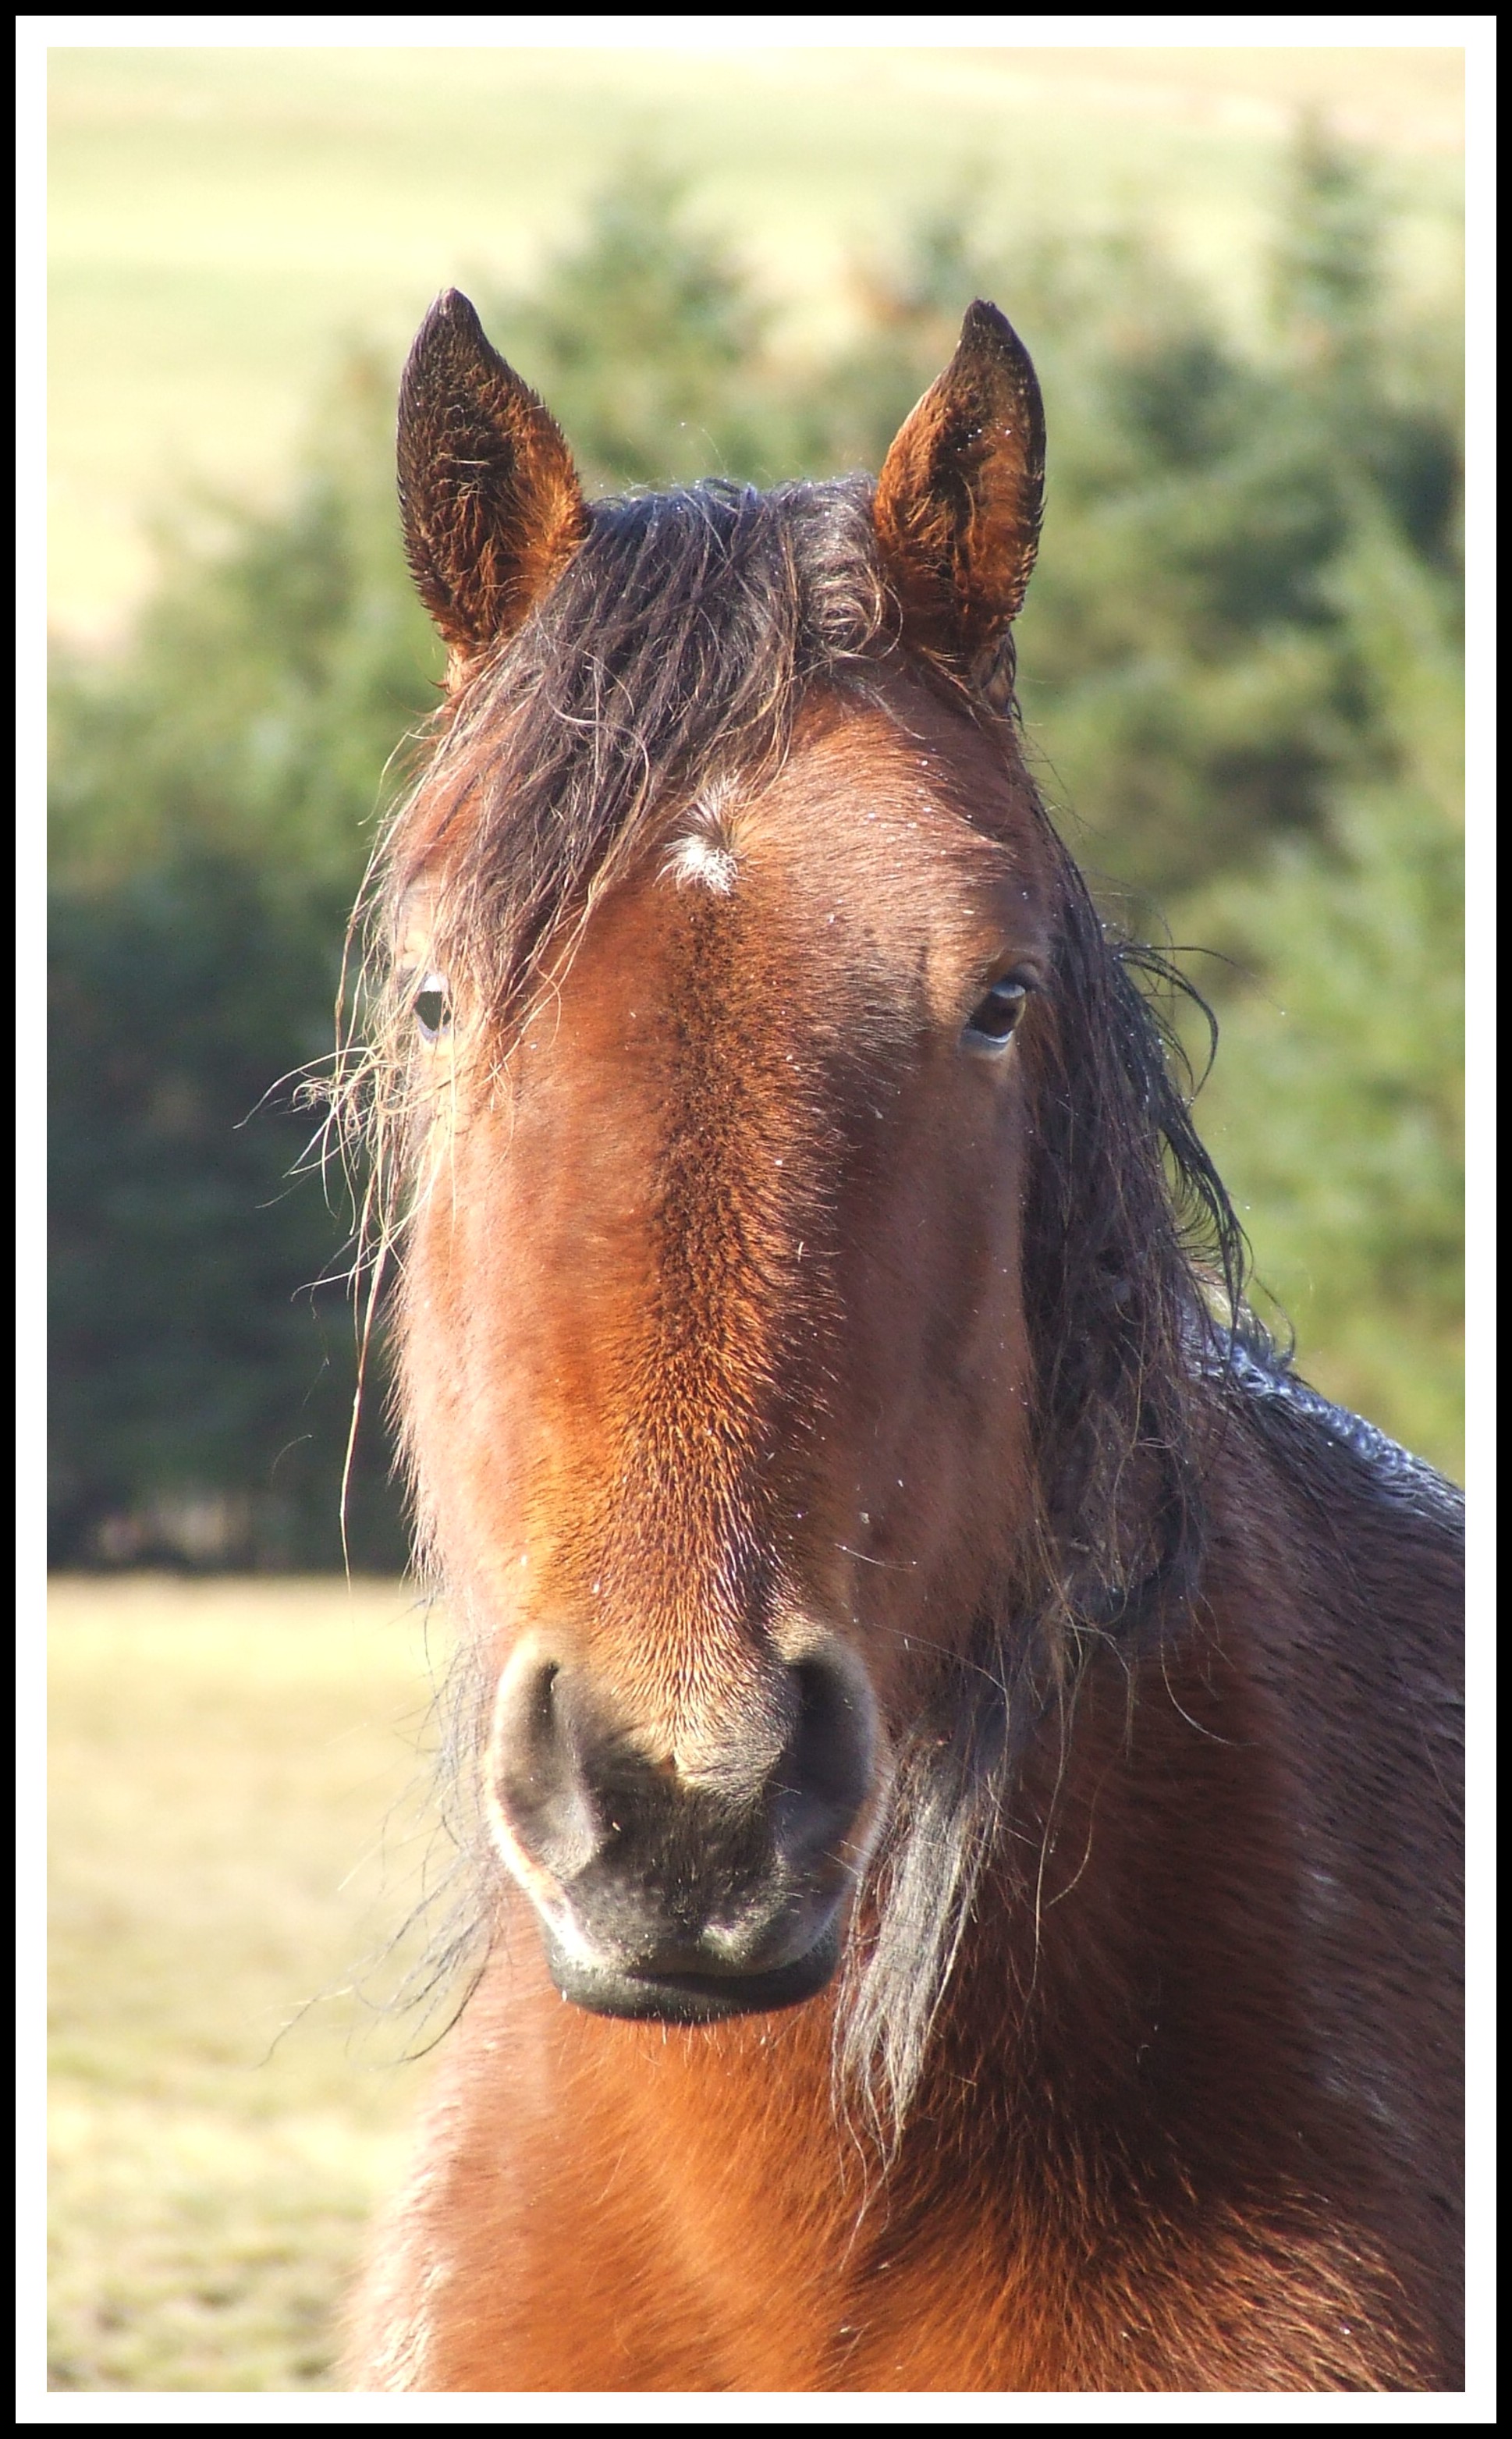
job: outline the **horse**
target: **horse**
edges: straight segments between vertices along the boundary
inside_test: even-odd
[[[445,1589],[459,1636],[448,1766],[476,1943],[402,2193],[382,2222],[349,2313],[348,2385],[365,2392],[1389,2392],[1461,2382],[1457,1860],[1459,1493],[1423,1464],[1307,1386],[1243,1303],[1244,1239],[1193,1124],[1158,961],[1106,927],[1030,776],[1016,709],[1014,634],[1041,525],[1045,422],[1031,359],[995,306],[972,304],[951,363],[903,423],[878,476],[756,490],[722,481],[588,504],[560,426],[453,291],[431,309],[402,375],[397,448],[406,557],[448,652],[445,697],[365,898],[373,969],[361,1069],[397,1405],[423,1569]]]

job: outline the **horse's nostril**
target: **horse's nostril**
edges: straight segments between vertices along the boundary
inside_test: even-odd
[[[595,1805],[583,1763],[580,1734],[572,1715],[570,1692],[558,1663],[542,1661],[510,1672],[501,1686],[494,1725],[492,1762],[494,1794],[510,1831],[527,1855],[563,1883],[578,1876],[601,1850],[608,1833]]]
[[[797,1719],[773,1780],[774,1838],[785,1862],[801,1866],[842,1839],[852,1825],[870,1790],[876,1736],[870,1694],[858,1668],[838,1655],[821,1654],[798,1663],[794,1669],[799,1700]]]

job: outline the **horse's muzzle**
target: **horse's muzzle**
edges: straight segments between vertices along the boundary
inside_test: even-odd
[[[790,2006],[814,1996],[833,1975],[860,1857],[852,1835],[872,1793],[876,1736],[870,1690],[855,1663],[836,1647],[774,1671],[764,1732],[722,1736],[716,1763],[693,1775],[651,1759],[631,1725],[614,1717],[587,1671],[549,1656],[538,1640],[512,1661],[501,1683],[489,1756],[489,1801],[501,1853],[541,1916],[552,1975],[564,1996],[596,2013],[686,2023]]]
[[[553,1980],[563,1997],[596,2014],[680,2024],[704,2023],[735,2016],[775,2011],[803,2003],[817,1994],[832,1977],[840,1956],[842,1934],[841,1908],[837,1905],[824,1932],[808,1952],[784,1966],[759,1970],[711,1972],[628,1969],[610,1963],[588,1962],[567,1952],[547,1923],[544,1927],[546,1954]]]

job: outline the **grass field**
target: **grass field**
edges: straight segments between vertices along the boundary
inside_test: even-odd
[[[1385,156],[1404,273],[1435,288],[1456,275],[1464,68],[1459,51],[1401,49],[765,50],[714,57],[689,51],[126,47],[55,48],[49,55],[50,616],[82,639],[114,632],[150,577],[143,517],[178,498],[187,477],[264,498],[278,485],[310,399],[343,335],[370,332],[398,351],[432,295],[450,279],[513,282],[570,232],[584,196],[630,153],[651,154],[686,174],[698,211],[737,237],[800,347],[833,333],[857,256],[886,244],[914,207],[977,183],[999,231],[1143,219],[1242,314],[1255,311],[1258,248],[1274,205],[1282,150],[1299,108],[1312,104]]]
[[[405,2032],[353,1994],[353,1975],[401,1917],[424,1839],[416,1754],[429,1699],[423,1622],[401,1586],[294,1581],[207,1583],[137,1579],[57,1581],[50,1603],[50,2387],[66,2391],[298,2391],[330,2386],[335,2314],[374,2201],[395,2182],[425,2068],[399,2062]]]

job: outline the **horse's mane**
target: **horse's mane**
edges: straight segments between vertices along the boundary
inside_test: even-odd
[[[1243,1308],[1244,1240],[1222,1185],[1189,1120],[1190,1079],[1168,1012],[1170,994],[1191,988],[1165,960],[1113,935],[1041,806],[1059,891],[1057,961],[1030,1072],[1034,1132],[1025,1223],[1023,1293],[1033,1352],[1037,1502],[1021,1575],[977,1629],[966,1661],[942,1672],[935,1713],[901,1757],[892,1817],[847,1967],[838,2061],[843,2084],[866,2094],[884,2127],[899,2127],[1005,1796],[1022,1727],[1051,1699],[1065,1699],[1094,1643],[1155,1633],[1192,1593],[1203,1559],[1203,1459],[1222,1402],[1208,1392],[1238,1345],[1264,1366],[1271,1352]],[[374,944],[371,1050],[350,1091],[370,1142],[376,1237],[389,1244],[405,1187],[401,1113],[406,986],[384,983],[399,910],[421,871],[439,877],[433,952],[454,985],[507,1027],[665,811],[727,770],[775,769],[815,685],[870,698],[900,659],[897,614],[878,561],[864,480],[754,492],[717,483],[596,506],[587,537],[550,595],[438,719],[417,788],[393,818],[365,900]],[[483,1855],[466,1793],[478,1770],[485,1696],[464,1631],[441,1769],[464,1849]],[[939,667],[914,672],[949,696],[1023,770],[1013,716],[990,710]],[[452,1967],[490,1909],[471,1871],[462,1908],[434,1943],[428,1989]]]

